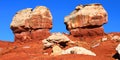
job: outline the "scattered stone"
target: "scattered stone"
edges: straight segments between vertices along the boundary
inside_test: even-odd
[[[102,43],[103,42],[108,40],[108,38],[104,36],[102,39]]]
[[[101,44],[99,43],[96,44],[90,47],[94,48],[99,46]]]
[[[44,55],[48,55],[48,53],[44,53]]]
[[[62,54],[80,54],[87,55],[96,56],[96,54],[92,52],[91,51],[86,49],[82,47],[75,46],[75,47],[68,48],[68,49],[63,51]]]

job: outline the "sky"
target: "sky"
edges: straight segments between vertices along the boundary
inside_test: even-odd
[[[77,5],[84,4],[98,3],[102,4],[105,9],[108,13],[108,23],[104,25],[104,30],[106,33],[115,32],[120,32],[120,27],[119,29],[120,23],[120,0],[0,0],[0,40],[7,41],[14,41],[14,35],[11,29],[10,30],[10,25],[12,21],[13,17],[16,13],[17,11],[27,8],[35,8],[37,6],[46,6],[51,11],[53,18],[53,28],[49,31],[54,32],[70,32],[66,30],[66,27],[64,23],[64,17],[68,15],[74,10]]]

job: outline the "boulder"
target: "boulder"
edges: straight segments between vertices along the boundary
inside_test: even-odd
[[[58,46],[56,44],[55,46],[53,46],[52,50],[54,52],[50,54],[56,56],[58,55],[61,55],[63,50]]]
[[[28,28],[37,29],[41,28],[45,29],[48,28],[46,29],[51,29],[52,27],[52,16],[49,10],[47,10],[49,9],[43,6],[37,6],[33,11],[32,8],[30,8],[24,9],[16,13],[16,14],[13,18],[12,22],[10,26],[13,31],[17,29],[20,29],[22,31],[19,27],[23,28],[24,29],[30,29]]]
[[[89,4],[87,5],[81,5],[77,6],[75,10],[69,15],[65,17],[64,23],[66,24],[66,28],[69,30],[72,35],[77,36],[91,36],[104,35],[104,33],[105,35],[104,30],[102,26],[106,23],[107,23],[108,19],[107,13],[101,4]]]
[[[58,44],[62,46],[66,45],[67,42],[71,42],[71,41],[68,37],[63,34],[59,33],[52,33],[52,35],[47,38],[43,40],[42,41],[45,49],[46,48],[51,47],[56,44]]]
[[[93,52],[82,47],[75,46],[70,48],[69,48],[63,51],[62,54],[79,54],[88,55],[95,56],[97,55]]]
[[[66,16],[64,21],[67,26],[68,29],[79,28],[93,26],[101,26],[106,23],[107,23],[107,13],[104,8],[103,8],[101,4],[90,4],[86,5],[81,5],[77,6],[75,10],[68,16]]]
[[[12,30],[13,31],[15,36],[15,40],[19,40],[22,41],[24,39],[25,42],[27,40],[25,39],[30,40],[41,40],[48,37],[50,34],[49,30],[52,28],[52,16],[49,10],[49,9],[44,6],[38,6],[34,9],[30,8],[24,9],[16,13],[16,15],[14,16],[10,26]],[[23,37],[25,37],[26,36],[30,38],[28,39]]]

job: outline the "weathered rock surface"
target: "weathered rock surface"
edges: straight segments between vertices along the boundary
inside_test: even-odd
[[[35,40],[42,40],[49,37],[51,35],[49,31],[49,29],[37,29],[39,30],[35,30],[31,31],[31,38]]]
[[[52,49],[53,53],[50,54],[56,56],[58,55],[62,55],[62,51],[63,51],[59,46],[55,45],[55,47],[54,45]]]
[[[77,6],[75,10],[68,16],[65,17],[64,23],[66,24],[67,28],[70,32],[72,35],[85,35],[83,36],[90,35],[103,35],[104,33],[104,29],[103,31],[102,24],[103,26],[106,22],[107,23],[108,20],[106,19],[108,18],[107,13],[104,8],[103,8],[101,4],[89,4],[87,5],[81,5]]]
[[[86,49],[82,47],[75,46],[67,49],[65,50],[61,49],[59,46],[55,45],[54,47],[53,45],[52,51],[53,49],[53,53],[51,55],[57,56],[57,55],[70,54],[80,54],[87,55],[96,56],[96,54],[91,51]]]
[[[79,28],[83,27],[96,26],[100,26],[106,23],[107,23],[107,13],[104,9],[101,4],[90,4],[88,5],[80,5],[76,7],[75,11],[72,12],[69,16],[65,17],[65,21],[64,21],[68,27],[67,28],[69,29],[77,28],[81,27]]]
[[[68,49],[62,52],[62,54],[80,54],[87,55],[96,56],[96,54],[92,52],[91,51],[86,49],[82,47],[75,46],[75,47],[68,48]]]
[[[111,39],[113,40],[120,41],[120,36],[116,35],[114,35]]]
[[[32,40],[32,39],[36,40],[34,39],[41,40],[48,37],[50,34],[49,30],[52,28],[52,16],[48,8],[47,8],[43,6],[37,6],[36,8],[32,10],[32,8],[30,8],[24,9],[16,13],[16,14],[13,18],[12,22],[10,26],[15,35],[15,40],[22,40],[20,41],[25,40],[23,41],[27,40]]]
[[[52,16],[49,10],[47,10],[49,9],[43,6],[37,6],[33,11],[32,8],[28,8],[20,11],[15,14],[17,15],[15,15],[11,24],[11,27],[14,31],[15,26],[17,28],[18,27],[31,28],[35,29],[38,28],[47,28],[45,27],[50,28],[52,28],[51,24],[52,26]]]
[[[68,37],[63,34],[59,33],[54,33],[46,39],[42,40],[43,44],[44,44],[44,48],[51,47],[56,44],[61,44],[62,46],[62,44],[65,45],[66,45],[67,42],[72,42]]]
[[[87,36],[93,36],[104,35],[105,34],[104,31],[103,27],[98,27],[98,28],[86,29],[88,28],[83,29],[85,28],[78,28],[69,30],[71,34],[71,35],[78,36],[82,36],[80,37]]]
[[[117,55],[120,55],[120,33],[115,33],[105,34],[102,26],[106,23],[107,23],[107,14],[103,7],[99,4],[88,4],[90,5],[78,6],[77,5],[76,10],[71,13],[71,15],[65,18],[65,23],[67,26],[67,28],[70,32],[70,34],[53,33],[52,36],[49,31],[52,27],[52,17],[50,11],[45,7],[41,6],[37,7],[33,10],[30,8],[23,10],[17,13],[13,19],[12,23],[11,24],[11,28],[13,31],[15,35],[15,42],[6,42],[0,41],[0,60],[22,60],[20,59],[29,60],[113,60],[118,59],[119,60],[120,57],[118,56],[116,56],[116,50],[119,54]],[[23,43],[23,42],[27,42],[28,43]],[[43,41],[38,41],[41,40]],[[33,42],[28,42],[31,41]],[[46,48],[48,49],[43,49]]]

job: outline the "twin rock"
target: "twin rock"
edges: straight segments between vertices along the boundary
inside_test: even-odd
[[[42,40],[50,36],[51,34],[49,30],[52,29],[52,19],[53,19],[52,15],[50,11],[47,7],[43,6],[37,6],[37,7],[33,9],[31,8],[24,9],[16,13],[16,15],[14,16],[11,24],[10,27],[11,28],[13,32],[15,37],[15,41],[20,42],[27,42],[31,41]],[[107,13],[104,8],[103,8],[101,4],[89,4],[87,5],[80,5],[76,7],[74,11],[64,18],[64,22],[68,31],[70,32],[70,35],[77,37],[89,37],[102,35],[106,34],[104,32],[103,25],[108,22],[108,17]]]

